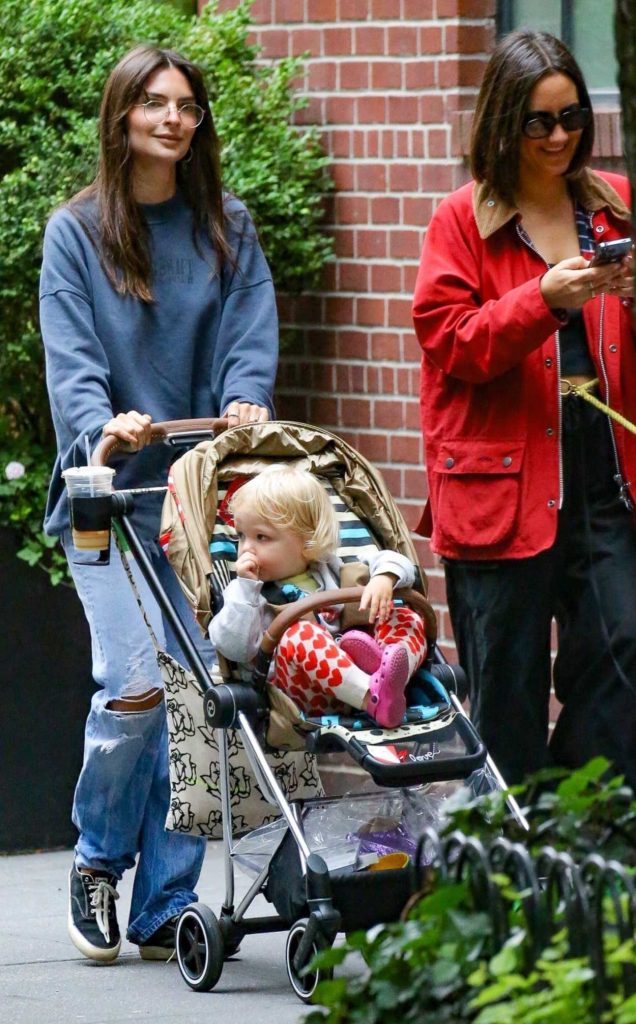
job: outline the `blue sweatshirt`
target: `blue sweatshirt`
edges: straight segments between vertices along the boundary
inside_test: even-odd
[[[85,435],[93,449],[100,438],[103,425],[115,415],[135,409],[156,421],[221,415],[232,400],[249,401],[271,409],[278,354],[278,330],[274,291],[271,275],[247,210],[237,199],[225,197],[229,241],[238,264],[235,270],[227,261],[220,275],[211,243],[199,238],[200,253],[194,243],[192,213],[179,193],[166,202],[142,206],[149,227],[154,302],[148,303],[116,293],[100,264],[96,249],[70,207],[56,211],[46,228],[40,291],[40,318],[45,351],[47,383],[58,449],[47,502],[45,531],[57,535],[68,525],[67,505],[61,470],[86,463]],[[167,465],[176,456],[173,448],[155,444],[136,455],[113,457],[116,488],[165,485]],[[135,519],[150,531],[157,524],[163,496],[144,498]],[[95,214],[94,203],[83,206],[81,217],[91,224]]]

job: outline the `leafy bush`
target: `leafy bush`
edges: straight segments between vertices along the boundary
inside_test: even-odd
[[[40,562],[58,581],[61,562],[41,531],[46,479],[55,455],[44,380],[37,297],[43,227],[51,211],[92,179],[96,167],[98,110],[105,79],[117,60],[135,43],[146,42],[176,48],[203,67],[222,144],[225,185],[247,203],[255,220],[279,290],[294,292],[314,285],[331,250],[329,240],[320,230],[323,197],[329,186],[325,160],[315,130],[298,131],[291,124],[294,113],[306,102],[292,88],[303,63],[297,59],[259,65],[257,50],[247,42],[250,19],[250,0],[243,0],[236,9],[219,15],[216,2],[206,5],[200,18],[185,16],[175,5],[155,0],[2,0],[0,7],[0,93],[3,99],[0,115],[0,293],[3,311],[0,331],[0,526],[16,527],[23,543],[19,555],[33,564]],[[4,472],[11,461],[23,465],[28,475],[8,479]]]
[[[440,882],[435,892],[422,896],[405,921],[351,936],[345,944],[320,954],[314,963],[334,967],[356,952],[364,957],[368,970],[362,975],[321,982],[314,1000],[324,1005],[304,1018],[302,1024],[458,1024],[462,1021],[484,1024],[596,1024],[591,969],[586,959],[568,957],[564,932],[558,933],[530,971],[524,970],[522,944],[525,937],[522,930],[516,931],[498,952],[489,956],[490,922],[486,915],[473,911],[466,886]],[[603,1019],[604,1024],[633,1024],[636,1016],[628,1016],[628,1000],[616,1003]]]
[[[486,954],[490,935],[490,924],[486,915],[471,913],[466,885],[448,884],[427,893],[414,906],[406,921],[386,926],[378,926],[365,933],[353,934],[345,944],[320,953],[315,962],[325,966],[336,966],[355,952],[364,957],[368,970],[365,974],[352,978],[338,978],[320,983],[315,998],[329,1009],[310,1013],[304,1020],[304,1024],[418,1024],[451,1024],[465,1018],[472,993],[466,979]]]
[[[636,995],[626,996],[621,986],[624,965],[636,966],[634,939],[621,943],[613,925],[612,896],[606,898],[603,940],[606,1001],[599,1006],[590,960],[570,955],[566,930],[556,932],[530,967],[528,954],[532,944],[522,903],[523,893],[503,874],[491,876],[507,909],[508,938],[498,949],[491,916],[476,908],[470,883],[444,880],[436,871],[426,870],[423,891],[413,899],[402,921],[350,936],[344,944],[321,953],[313,964],[332,968],[352,956],[362,956],[368,969],[352,977],[321,982],[314,1000],[322,1005],[303,1019],[305,1024],[458,1024],[462,1021],[486,1024],[636,1024]],[[522,843],[535,855],[546,845],[569,852],[577,862],[593,852],[636,868],[636,800],[621,778],[608,779],[608,762],[598,757],[576,773],[544,772],[534,777],[527,792],[530,832],[521,831],[517,821],[506,813],[503,794],[475,798],[452,812],[444,830],[447,834],[459,828],[466,834],[479,834],[484,844],[500,835]],[[547,781],[557,784],[548,790]]]
[[[636,868],[636,802],[632,790],[625,784],[622,776],[610,776],[610,764],[605,758],[597,757],[578,770],[546,769],[533,775],[524,787],[515,787],[512,791],[527,804],[528,832],[508,811],[505,793],[497,791],[486,796],[467,800],[455,807],[447,827],[478,836],[485,842],[502,834],[512,841],[520,842],[535,856],[545,844],[569,853],[578,862],[595,851],[607,859],[615,859],[621,863]]]

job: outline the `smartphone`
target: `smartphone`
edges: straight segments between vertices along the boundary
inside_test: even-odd
[[[601,242],[597,244],[595,253],[589,265],[591,267],[612,263],[619,262],[631,251],[633,243],[631,238],[622,238],[614,241]]]

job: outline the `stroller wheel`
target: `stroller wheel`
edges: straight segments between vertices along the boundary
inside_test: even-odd
[[[221,976],[225,953],[222,933],[217,919],[212,910],[202,903],[194,903],[187,906],[180,915],[177,926],[175,942],[178,962],[181,973],[187,984],[195,991],[209,991],[215,986]]]
[[[309,1002],[315,991],[320,981],[327,980],[332,977],[332,970],[323,968],[304,972],[303,968],[309,963],[318,952],[327,948],[329,944],[319,932],[313,940],[310,953],[305,963],[297,968],[294,964],[294,958],[308,925],[308,919],[300,919],[294,923],[288,934],[286,946],[286,967],[290,983],[296,995],[304,1002]]]

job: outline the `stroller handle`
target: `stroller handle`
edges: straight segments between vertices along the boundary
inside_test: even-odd
[[[336,604],[359,603],[364,587],[357,586],[317,593],[292,603],[277,614],[266,631],[261,643],[261,650],[268,655],[272,654],[287,628],[306,614]],[[399,589],[399,597],[420,614],[425,623],[427,638],[429,642],[436,640],[437,623],[434,613],[429,603],[424,596],[413,589]]]
[[[191,419],[164,421],[153,423],[150,428],[151,436],[149,444],[154,444],[168,442],[183,436],[183,440],[203,440],[222,432],[228,427],[228,418],[199,418]],[[109,435],[100,441],[91,457],[91,465],[106,466],[111,455],[119,451],[126,451],[135,454],[123,441],[113,435]]]

